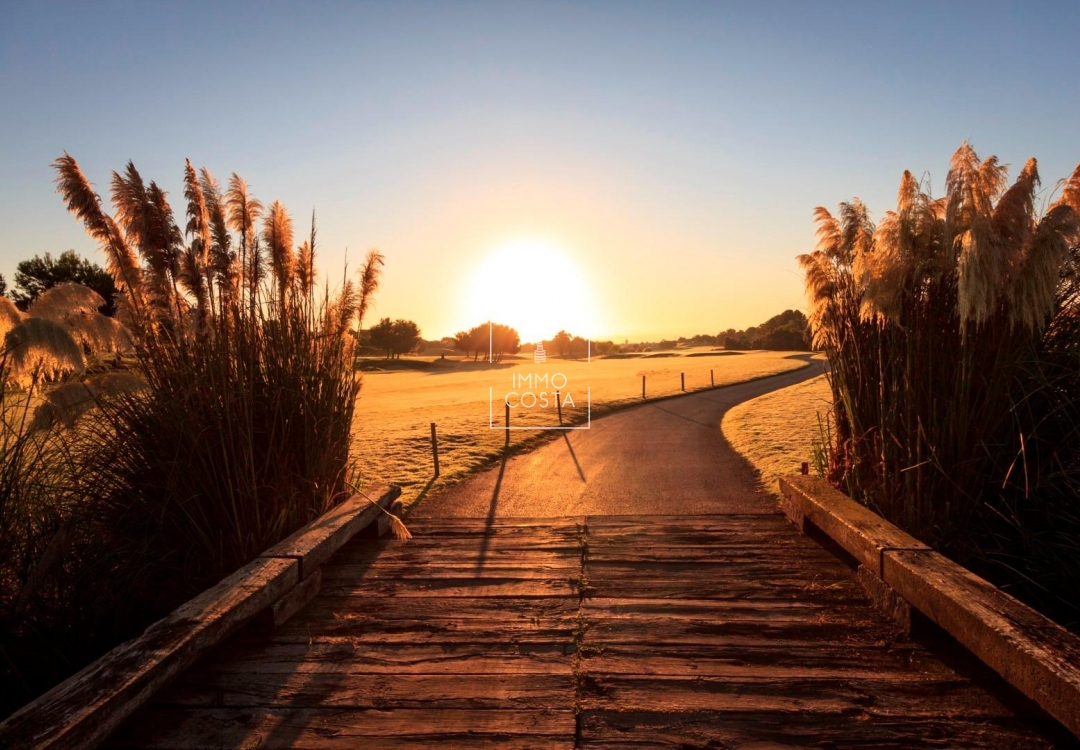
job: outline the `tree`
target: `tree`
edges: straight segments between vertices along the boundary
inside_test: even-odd
[[[489,348],[489,327],[487,323],[476,326],[469,330],[460,332],[454,337],[455,343],[455,348],[472,356],[475,362],[481,354]]]
[[[520,338],[518,332],[514,329],[508,326],[500,324],[491,324],[489,329],[491,342],[491,351],[493,360],[497,362],[501,361],[504,355],[508,353],[512,354],[517,352],[520,348]]]
[[[400,319],[395,321],[392,327],[394,354],[399,357],[402,354],[411,353],[417,349],[421,341],[421,333],[420,329],[416,323],[409,320]]]
[[[0,274],[0,297],[7,297],[7,284],[6,280],[2,274]]]
[[[48,253],[19,263],[14,277],[15,287],[11,295],[17,307],[24,312],[42,292],[64,282],[73,282],[87,287],[98,293],[106,302],[98,311],[111,317],[116,311],[114,296],[118,291],[111,275],[89,260],[80,258],[73,250],[68,250],[55,259]]]
[[[578,336],[573,336],[570,342],[569,349],[571,356],[577,359],[588,356],[590,347],[588,339]]]
[[[389,318],[383,318],[367,331],[366,344],[385,354],[387,359],[398,357],[402,354],[414,351],[421,340],[420,330],[416,323],[408,320],[400,319],[393,321]]]
[[[565,330],[560,330],[549,343],[552,349],[560,356],[565,357],[570,351],[572,338]]]

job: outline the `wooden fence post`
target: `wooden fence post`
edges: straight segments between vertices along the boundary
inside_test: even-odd
[[[645,400],[646,398],[646,376],[642,374],[642,399]]]
[[[437,478],[440,476],[440,472],[437,440],[436,423],[432,422],[430,425],[432,450],[434,467],[434,477]]]
[[[681,389],[684,393],[686,391],[685,384],[685,373],[681,373]]]
[[[710,377],[711,387],[715,387],[714,371],[710,369]]]
[[[510,406],[507,400],[505,403],[505,445],[509,447],[510,441]]]
[[[563,423],[561,403],[560,391],[556,390],[556,397],[558,416],[560,427]]]

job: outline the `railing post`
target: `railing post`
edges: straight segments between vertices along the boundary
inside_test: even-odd
[[[560,391],[556,390],[556,396],[558,419],[561,427],[563,423],[561,403]]]
[[[507,400],[505,403],[505,445],[509,447],[510,441],[510,406]]]
[[[685,373],[680,373],[681,379],[681,389],[684,393],[686,391],[685,384]]]
[[[714,371],[711,368],[710,373],[710,377],[711,387],[715,387]]]
[[[642,374],[642,399],[645,400],[646,398],[646,376]]]
[[[434,467],[434,477],[437,478],[440,476],[440,472],[437,440],[436,423],[432,422],[430,425],[432,450]]]

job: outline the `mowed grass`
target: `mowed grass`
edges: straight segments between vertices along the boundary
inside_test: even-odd
[[[501,456],[506,441],[504,397],[515,392],[528,401],[527,393],[548,393],[548,407],[537,404],[529,409],[516,403],[509,416],[512,428],[533,428],[559,426],[551,382],[560,387],[560,400],[573,399],[563,410],[564,426],[586,426],[590,409],[592,419],[617,407],[641,402],[643,374],[648,399],[674,396],[681,392],[680,373],[684,373],[687,392],[733,384],[804,367],[804,361],[790,359],[791,352],[750,352],[726,355],[702,348],[625,358],[595,358],[591,361],[551,359],[545,364],[535,366],[530,357],[521,356],[496,364],[450,358],[426,358],[390,363],[376,359],[365,360],[366,367],[387,367],[387,371],[365,371],[354,423],[354,448],[364,482],[392,482],[401,484],[406,505],[439,484],[457,481]],[[560,433],[541,429],[511,429],[510,451],[520,451]],[[433,482],[430,423],[437,423],[441,477]],[[521,376],[548,376],[548,386],[518,382]]]
[[[778,496],[778,479],[782,476],[799,473],[802,462],[811,462],[815,441],[821,441],[819,417],[823,421],[831,414],[832,396],[824,375],[795,385],[769,393],[738,405],[729,410],[722,420],[721,429],[728,442],[759,471],[763,488]],[[815,362],[812,366],[821,366]]]

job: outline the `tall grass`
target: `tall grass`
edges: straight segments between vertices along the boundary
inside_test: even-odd
[[[1080,235],[1080,168],[1061,184],[1060,196],[1041,211],[1036,160],[1028,160],[1012,186],[995,156],[982,161],[966,142],[953,156],[943,197],[935,198],[906,171],[902,178],[896,207],[875,224],[859,199],[841,205],[838,215],[817,208],[818,249],[798,259],[805,271],[815,345],[828,353],[836,412],[827,450],[828,479],[878,512],[1069,624],[1080,623],[1080,335],[1076,270]]]
[[[297,244],[290,215],[278,201],[265,210],[235,173],[224,191],[208,171],[184,165],[185,228],[180,228],[166,194],[153,182],[146,183],[132,163],[111,177],[111,215],[74,159],[66,154],[55,162],[58,189],[70,210],[98,242],[118,286],[118,327],[88,316],[83,291],[70,289],[41,304],[48,318],[13,319],[9,345],[29,329],[38,338],[52,331],[86,346],[105,341],[132,347],[137,361],[135,384],[114,382],[121,376],[81,379],[36,398],[26,389],[15,402],[2,392],[5,424],[0,490],[0,543],[13,550],[0,568],[0,716],[9,711],[246,562],[354,491],[351,431],[360,382],[354,367],[355,332],[378,286],[382,255],[370,252],[355,282],[344,278],[336,295],[315,281],[316,231],[313,215],[308,236]],[[4,354],[16,365],[1,378],[5,388],[29,367],[63,369],[59,358],[33,358],[31,349],[8,346]],[[22,386],[33,390],[40,381],[36,376]]]

